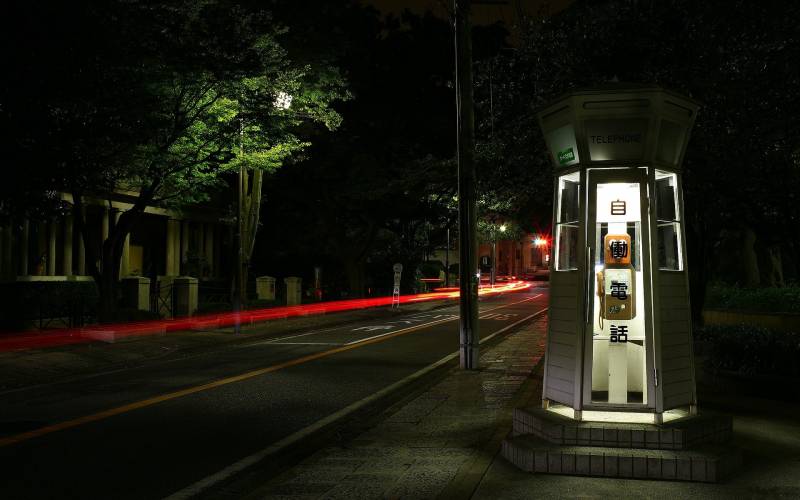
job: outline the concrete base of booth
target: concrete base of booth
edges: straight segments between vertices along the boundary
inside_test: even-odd
[[[737,471],[741,465],[741,451],[729,443],[732,432],[732,420],[730,416],[714,415],[692,415],[662,425],[577,421],[545,409],[515,409],[512,435],[503,442],[502,456],[518,467],[527,472],[608,477],[717,482]]]

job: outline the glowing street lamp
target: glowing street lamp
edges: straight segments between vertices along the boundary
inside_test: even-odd
[[[278,109],[285,110],[289,109],[293,100],[293,96],[283,91],[279,91],[273,103],[274,107]]]
[[[496,281],[497,266],[496,265],[497,254],[496,249],[497,237],[497,233],[493,233],[493,238],[492,245],[491,266],[490,283],[493,288]],[[498,227],[498,228],[501,233],[505,233],[507,229],[507,225],[503,224]]]

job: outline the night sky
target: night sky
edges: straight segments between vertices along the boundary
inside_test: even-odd
[[[499,21],[509,25],[515,24],[519,18],[518,14],[519,10],[529,14],[536,14],[543,6],[548,5],[551,13],[560,10],[570,4],[573,0],[556,0],[548,2],[547,0],[508,0],[505,5],[480,5],[476,1],[473,5],[473,24],[489,24]],[[361,0],[365,3],[373,5],[380,10],[389,13],[398,14],[406,8],[416,13],[421,13],[427,10],[431,11],[440,16],[445,16],[448,9],[452,9],[452,0]]]

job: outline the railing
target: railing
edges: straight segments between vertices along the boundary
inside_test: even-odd
[[[165,283],[155,280],[151,282],[150,293],[150,311],[163,317],[171,317],[174,309],[174,287],[172,281]]]

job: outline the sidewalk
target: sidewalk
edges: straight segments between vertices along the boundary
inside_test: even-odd
[[[544,352],[546,317],[540,316],[511,334],[496,345],[483,351],[480,358],[481,371],[469,372],[453,369],[446,378],[398,410],[387,419],[343,447],[332,447],[321,450],[293,468],[280,475],[249,496],[253,498],[330,499],[398,498],[469,497],[498,452],[502,440],[510,430],[512,409],[540,391],[540,380],[530,378]]]
[[[698,380],[701,408],[732,414],[734,418],[734,443],[743,449],[744,465],[740,474],[720,484],[714,484],[530,474],[515,468],[499,455],[500,442],[511,430],[511,411],[515,407],[541,398],[541,367],[538,363],[544,352],[547,318],[541,316],[481,353],[481,371],[465,372],[455,368],[440,382],[397,410],[376,426],[345,445],[325,448],[265,484],[246,498],[289,499],[447,498],[462,499],[592,498],[759,498],[800,498],[800,404],[743,398],[736,395],[722,393]]]

